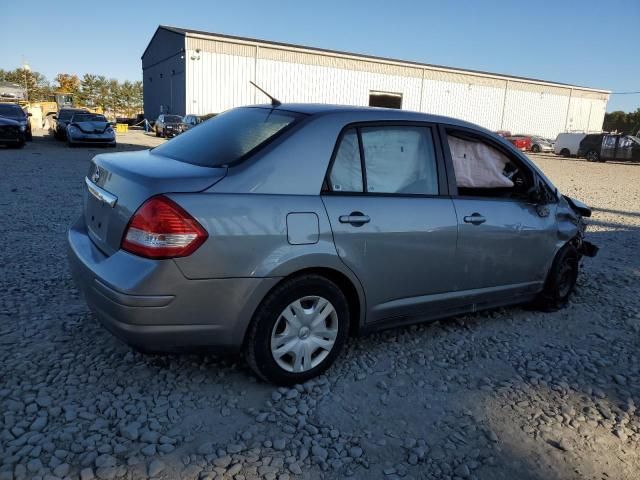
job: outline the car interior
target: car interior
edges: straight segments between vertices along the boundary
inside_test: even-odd
[[[457,130],[449,130],[447,135],[459,196],[465,196],[522,199],[527,199],[533,183],[533,175],[524,164],[495,145],[489,144],[473,134]]]

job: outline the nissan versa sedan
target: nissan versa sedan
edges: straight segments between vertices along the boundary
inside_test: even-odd
[[[100,322],[117,337],[145,352],[204,348],[241,352],[259,377],[278,384],[296,384],[322,373],[336,360],[349,335],[516,303],[527,303],[546,311],[564,306],[574,288],[582,255],[594,256],[598,248],[584,240],[584,218],[592,213],[586,205],[562,195],[535,165],[507,141],[477,126],[454,119],[399,110],[298,104],[242,107],[223,113],[152,150],[94,156],[84,182],[84,212],[68,232],[70,265],[75,279]]]

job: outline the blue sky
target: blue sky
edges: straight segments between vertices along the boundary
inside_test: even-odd
[[[31,67],[52,79],[60,72],[81,74],[89,72],[123,80],[141,79],[140,57],[157,26],[163,24],[346,51],[537,78],[617,91],[640,91],[640,0],[526,1],[380,1],[376,0],[256,1],[132,1],[112,0],[108,2],[29,0],[3,2],[0,35],[0,68],[11,69],[20,66],[23,55]],[[640,95],[612,95],[607,111],[640,109]]]

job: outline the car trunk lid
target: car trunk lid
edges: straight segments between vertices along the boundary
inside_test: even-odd
[[[226,168],[197,166],[155,154],[150,150],[143,151],[97,155],[92,161],[85,181],[84,196],[84,217],[89,235],[98,248],[108,255],[115,253],[120,247],[122,237],[130,219],[137,209],[149,198],[155,195],[166,193],[198,192],[205,190],[226,176]]]

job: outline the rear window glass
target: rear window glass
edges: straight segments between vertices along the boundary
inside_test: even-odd
[[[191,164],[213,167],[228,165],[239,160],[245,156],[263,145],[278,134],[304,116],[303,114],[266,108],[238,108],[221,114],[203,123],[196,128],[189,130],[168,142],[154,149],[155,153]]]

